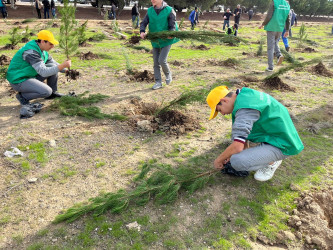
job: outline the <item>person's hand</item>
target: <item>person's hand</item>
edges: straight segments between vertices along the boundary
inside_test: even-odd
[[[259,26],[259,29],[262,29],[263,27],[263,25]]]
[[[228,17],[224,16],[224,20],[225,19]]]
[[[289,36],[289,31],[286,31],[283,37],[285,38]]]
[[[145,32],[141,32],[140,35],[141,39],[145,39],[146,35],[146,33]]]
[[[223,167],[223,163],[219,161],[221,160],[217,159],[214,161],[214,165],[215,169],[222,169]]]
[[[66,68],[70,68],[71,66],[71,60],[67,60],[62,63],[63,64],[58,65],[59,72],[60,71],[61,71]]]

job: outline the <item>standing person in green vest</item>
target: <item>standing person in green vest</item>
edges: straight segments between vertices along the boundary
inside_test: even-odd
[[[66,60],[61,64],[57,63],[48,53],[58,42],[50,31],[46,30],[42,30],[37,35],[37,40],[33,40],[29,42],[16,53],[10,63],[6,77],[13,89],[19,92],[16,97],[22,105],[28,105],[30,100],[40,98],[53,99],[64,95],[57,93],[58,72],[64,72],[65,68],[70,68],[71,64],[71,60]],[[42,83],[47,79],[47,84]]]
[[[281,35],[284,29],[286,30],[284,37],[288,37],[290,26],[290,17],[289,15],[290,11],[290,7],[289,3],[285,0],[273,0],[270,5],[265,20],[259,28],[260,29],[264,28],[267,32],[267,45],[268,63],[268,67],[265,71],[273,71],[274,63],[273,64],[274,54],[278,58],[277,65],[281,64],[284,58],[280,50],[278,43]]]
[[[226,86],[220,86],[213,89],[207,97],[207,102],[211,109],[210,120],[216,117],[219,112],[223,115],[232,114],[232,144],[225,149],[217,158],[214,162],[214,167],[221,170],[224,173],[240,176],[247,176],[249,171],[256,171],[254,178],[259,181],[266,181],[272,178],[276,170],[281,164],[283,159],[301,152],[304,147],[287,110],[284,106],[271,96],[265,93],[248,88],[237,89],[235,92],[230,92]],[[248,141],[259,144],[254,147],[248,148]]]
[[[143,20],[140,25],[140,35],[143,40],[146,36],[145,29],[149,23],[149,32],[172,31],[178,30],[176,22],[176,14],[173,8],[167,5],[167,3],[162,0],[151,0],[153,6],[148,9],[147,14]],[[175,38],[171,38],[169,39],[160,39],[157,41],[152,41],[154,66],[154,71],[155,83],[152,88],[154,90],[162,88],[162,79],[160,69],[161,66],[166,78],[166,84],[169,85],[172,81],[172,74],[168,65],[167,60],[168,55],[172,45],[180,40]]]

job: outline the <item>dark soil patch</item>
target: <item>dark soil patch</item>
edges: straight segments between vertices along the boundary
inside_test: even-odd
[[[132,107],[127,110],[126,114],[129,118],[129,125],[134,128],[142,132],[148,132],[153,133],[159,130],[167,133],[168,134],[179,135],[200,128],[200,125],[198,121],[176,110],[170,110],[156,116],[155,115],[161,106],[155,103],[145,103],[140,100],[136,98],[130,101]]]
[[[139,37],[141,36],[131,36],[128,42],[131,44],[136,44],[140,43],[141,38]]]
[[[81,53],[80,55],[80,59],[83,60],[90,60],[99,59],[99,56],[89,51],[90,52],[85,53]]]
[[[53,23],[52,26],[52,28],[58,28],[60,26],[56,23]]]
[[[80,73],[76,70],[68,70],[67,69],[66,74],[67,79],[73,80],[77,80],[78,76],[79,78]]]
[[[311,249],[317,248],[322,249],[333,249],[333,205],[333,189],[332,187],[328,190],[324,190],[312,192],[303,192],[300,197],[295,200],[297,204],[297,209],[293,209],[293,216],[289,217],[288,224],[292,227],[304,237],[306,245]]]
[[[25,43],[29,42],[29,39],[27,38],[22,38],[21,41],[21,43]]]
[[[244,52],[242,52],[242,55],[248,55],[250,53]]]
[[[10,44],[6,44],[3,48],[0,49],[3,50],[15,50],[19,48],[17,45],[14,46]]]
[[[184,63],[176,60],[172,62],[170,62],[170,63],[175,66],[180,66],[184,64]]]
[[[329,71],[322,62],[319,62],[317,65],[312,68],[312,71],[316,74],[323,76],[329,77],[333,77],[333,72]]]
[[[20,25],[22,23],[18,22],[14,22],[13,25]]]
[[[207,50],[211,49],[206,46],[202,44],[197,46],[192,46],[192,49],[203,50]]]
[[[82,43],[78,45],[81,47],[90,47],[93,46],[85,41]]]
[[[144,72],[139,72],[135,70],[131,76],[131,80],[139,81],[143,82],[144,81],[149,82],[153,82],[155,80],[154,75],[150,72],[146,70],[142,71]]]
[[[304,48],[303,52],[311,53],[316,52],[318,52],[316,50],[310,47],[305,47],[307,48]]]
[[[0,58],[0,64],[1,66],[5,65],[9,65],[11,60],[11,58],[5,55],[1,55]]]
[[[266,79],[263,83],[263,87],[268,87],[266,88],[272,89],[284,91],[290,91],[295,92],[295,89],[286,84],[278,77],[274,77],[272,78]]]
[[[258,82],[259,80],[256,76],[246,75],[242,75],[241,77],[243,81],[248,82]]]

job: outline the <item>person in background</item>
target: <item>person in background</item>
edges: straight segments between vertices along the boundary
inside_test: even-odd
[[[278,43],[281,35],[284,29],[286,30],[284,36],[287,37],[289,33],[290,25],[290,20],[289,16],[290,11],[290,7],[289,3],[285,0],[271,0],[271,4],[269,6],[266,17],[264,21],[259,28],[260,29],[264,28],[267,33],[267,44],[268,64],[268,68],[266,68],[266,71],[273,71],[274,63],[273,65],[274,54],[278,58],[277,65],[281,64],[284,58],[280,50]]]
[[[7,14],[6,7],[4,0],[0,0],[0,8],[3,18],[6,19],[7,18]]]
[[[242,12],[242,9],[241,9],[239,4],[238,4],[236,9],[234,11],[234,17],[235,23],[237,23],[239,27],[239,24],[239,23]]]
[[[51,11],[53,18],[56,18],[56,11],[55,4],[54,0],[51,0]]]
[[[248,11],[249,21],[252,19],[253,15],[253,9],[251,9]]]
[[[140,25],[140,37],[144,39],[146,35],[145,30],[149,23],[149,32],[170,31],[174,31],[179,29],[176,23],[176,14],[173,8],[167,5],[167,3],[162,0],[151,0],[153,6],[147,9],[147,13]],[[166,84],[169,85],[172,81],[172,74],[168,65],[167,60],[168,55],[171,48],[171,45],[179,41],[179,39],[173,38],[167,39],[160,39],[157,41],[152,41],[154,66],[154,71],[155,83],[152,88],[154,90],[162,88],[162,80],[161,75],[160,68],[161,66],[166,78]]]
[[[140,16],[138,9],[136,2],[132,8],[132,19],[133,27],[136,28],[139,26],[139,14]]]
[[[189,18],[189,19],[191,23],[191,28],[193,31],[196,25],[198,12],[198,11],[197,7],[195,7],[195,9],[190,13]]]
[[[267,181],[272,178],[276,170],[281,164],[283,160],[290,156],[299,154],[304,148],[304,147],[286,107],[285,107],[270,95],[253,89],[247,88],[238,89],[234,92],[229,91],[226,86],[220,86],[213,89],[207,96],[207,102],[211,110],[209,120],[213,119],[220,113],[224,115],[232,114],[232,128],[231,132],[232,142],[214,161],[214,167],[224,173],[243,177],[248,176],[248,171],[255,171],[254,178],[259,181]],[[249,148],[248,142],[258,143],[257,146]]]
[[[13,57],[8,68],[6,77],[12,88],[19,93],[16,96],[21,105],[28,105],[30,100],[40,98],[53,99],[64,95],[57,93],[58,72],[65,72],[65,68],[71,68],[71,61],[67,60],[60,64],[55,61],[48,53],[58,42],[50,31],[46,30],[42,30],[37,35],[37,40],[33,40],[24,45]],[[47,80],[47,85],[42,81]]]
[[[50,4],[49,0],[43,0],[43,3],[42,1],[44,8],[44,19],[50,19],[49,18],[49,14]],[[47,14],[47,18],[46,17]]]
[[[116,20],[116,7],[114,3],[112,3],[111,9],[111,13],[109,13],[113,15],[112,16],[113,20]]]
[[[297,24],[297,14],[293,11],[295,10],[291,9],[291,22],[290,20],[291,24],[291,27],[295,25],[296,28]],[[290,27],[289,32],[289,36],[292,37],[292,30]]]
[[[225,30],[225,26],[227,26],[228,29],[230,25],[230,16],[232,16],[234,15],[230,12],[230,8],[227,8],[226,12],[223,14],[224,23],[223,24],[223,30]]]
[[[36,10],[38,15],[38,18],[41,19],[41,15],[42,3],[41,4],[40,0],[36,0],[35,3]]]
[[[227,28],[226,32],[225,33],[225,34],[230,35],[232,35],[237,36],[237,32],[238,26],[236,23],[232,26]]]

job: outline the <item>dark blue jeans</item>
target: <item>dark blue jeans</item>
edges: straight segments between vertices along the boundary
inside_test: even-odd
[[[44,19],[46,19],[48,18],[49,20],[49,8],[44,8]],[[47,14],[47,18],[46,18],[46,14]]]
[[[2,7],[0,7],[3,18],[6,18],[7,14],[6,15],[7,11],[6,13],[6,7],[4,6]]]
[[[225,29],[226,24],[227,26],[228,29],[230,25],[229,26],[229,21],[231,20],[224,20],[223,29],[224,31]]]

